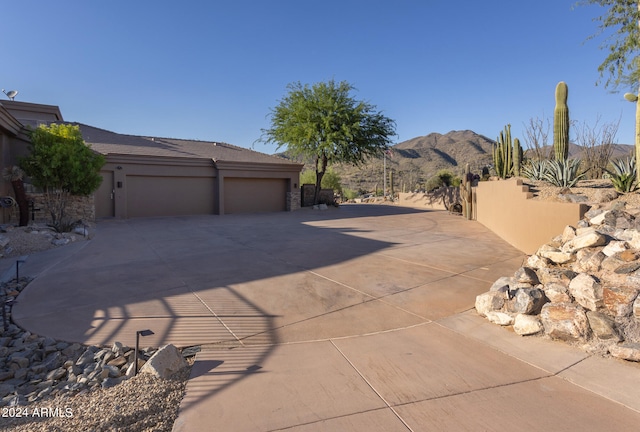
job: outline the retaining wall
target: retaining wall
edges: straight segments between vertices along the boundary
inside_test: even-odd
[[[567,225],[575,225],[585,214],[589,206],[582,204],[541,201],[530,199],[533,195],[529,190],[528,186],[523,185],[522,179],[512,179],[507,180],[489,181],[479,183],[476,189],[476,219],[485,226],[515,247],[528,254],[534,254],[539,247],[562,233]]]

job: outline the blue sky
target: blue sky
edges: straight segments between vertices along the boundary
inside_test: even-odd
[[[598,29],[593,19],[603,12],[598,6],[574,7],[575,0],[421,0],[337,0],[129,1],[2,0],[0,87],[19,91],[18,101],[59,105],[65,120],[81,122],[120,133],[221,141],[273,154],[275,147],[255,142],[269,125],[268,113],[286,93],[288,82],[312,83],[332,79],[351,82],[357,89],[354,97],[368,101],[397,122],[397,142],[432,133],[469,129],[493,139],[510,122],[514,136],[524,139],[524,125],[533,117],[553,118],[555,84],[560,81],[568,82],[570,117],[577,122],[619,122],[618,143],[634,143],[635,106],[597,83],[598,67],[606,53],[600,46],[603,40],[585,40]]]

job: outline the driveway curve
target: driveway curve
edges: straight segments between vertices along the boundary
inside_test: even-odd
[[[532,421],[542,429],[567,429],[580,417],[588,430],[613,430],[638,424],[639,403],[593,390],[602,383],[574,385],[584,368],[600,361],[572,348],[539,339],[526,342],[509,332],[488,325],[472,311],[476,295],[486,291],[498,277],[514,273],[526,257],[479,224],[447,213],[389,206],[347,205],[323,211],[303,210],[290,213],[111,220],[100,222],[93,240],[29,257],[21,271],[39,275],[22,293],[12,312],[15,322],[34,333],[86,344],[109,345],[116,341],[133,346],[136,330],[151,329],[155,334],[144,339],[144,345],[200,346],[174,431],[225,430],[483,430],[498,429],[531,430]],[[615,426],[592,407],[603,405],[617,415]]]

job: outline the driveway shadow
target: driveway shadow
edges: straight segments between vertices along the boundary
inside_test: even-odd
[[[443,261],[432,258],[451,239],[465,245],[472,259],[468,271],[521,255],[513,249],[492,249],[495,238],[479,225],[445,213],[383,205],[350,205],[324,211],[303,210],[289,213],[132,219],[100,221],[95,237],[82,249],[58,250],[48,266],[30,256],[21,271],[40,269],[38,276],[23,292],[12,314],[18,324],[34,333],[66,341],[108,346],[117,341],[133,346],[137,330],[151,329],[155,334],[142,339],[141,346],[159,346],[169,343],[182,347],[198,345],[208,352],[199,354],[191,376],[206,377],[204,388],[190,388],[191,406],[252,374],[259,373],[266,359],[280,343],[362,334],[415,325],[429,321],[426,315],[403,305],[403,293],[455,274],[447,265],[454,253],[441,253]],[[427,266],[415,261],[414,256],[435,261]],[[431,253],[424,244],[434,244]]]

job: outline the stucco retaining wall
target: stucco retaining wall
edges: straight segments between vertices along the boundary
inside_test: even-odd
[[[533,196],[528,187],[523,185],[522,179],[509,179],[505,180],[480,182],[476,190],[476,213],[478,221],[515,247],[528,254],[534,254],[540,246],[561,234],[567,225],[575,225],[584,215],[589,208],[586,204],[565,203],[533,200],[529,198]]]

